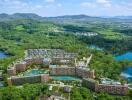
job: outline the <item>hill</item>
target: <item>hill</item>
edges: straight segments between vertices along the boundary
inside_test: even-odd
[[[43,21],[47,20],[50,21],[56,21],[54,22],[59,21],[79,21],[94,22],[129,22],[131,21],[132,23],[132,16],[124,16],[108,17],[103,18],[105,17],[96,17],[85,15],[81,14],[83,15],[67,15],[63,16],[49,17],[43,17],[33,13],[16,13],[11,15],[3,13],[1,14],[0,15],[0,21],[10,20],[25,19],[29,19]]]
[[[39,20],[42,20],[43,18],[43,17],[36,15],[38,14],[28,13],[17,13],[10,15],[3,13],[4,14],[0,14],[0,21],[11,20],[25,19]]]

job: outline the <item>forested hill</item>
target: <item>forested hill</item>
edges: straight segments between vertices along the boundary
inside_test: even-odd
[[[11,15],[3,13],[1,14],[0,15],[0,21],[10,20],[15,19],[15,20],[18,19],[30,19],[42,21],[44,20],[45,22],[45,20],[54,21],[71,20],[86,21],[101,21],[105,22],[114,21],[120,22],[124,21],[122,22],[127,21],[131,21],[132,23],[132,16],[123,16],[109,17],[105,18],[101,17],[95,17],[84,15],[67,15],[63,16],[51,17],[43,17],[33,13],[16,13]]]
[[[44,23],[48,25],[47,23],[51,23],[56,25],[57,27],[58,28],[53,28],[48,29],[53,31],[51,32],[62,32],[70,34],[76,34],[76,32],[79,32],[81,34],[84,32],[93,32],[98,33],[98,36],[96,37],[90,38],[92,37],[81,37],[81,40],[87,44],[91,44],[91,43],[95,45],[95,44],[101,47],[106,48],[111,51],[111,48],[113,51],[113,48],[120,49],[122,48],[123,50],[119,50],[122,51],[127,48],[127,50],[132,50],[130,45],[132,40],[132,20],[131,16],[125,16],[107,17],[95,17],[84,15],[69,15],[53,17],[43,17],[36,14],[30,13],[17,13],[10,15],[6,14],[2,13],[4,14],[0,14],[0,26],[5,29],[10,27],[6,27],[9,26],[12,28],[12,24],[15,25],[14,23],[16,23],[19,27],[16,28],[22,30],[26,27],[27,30],[23,30],[25,31],[23,32],[28,31],[29,34],[36,33],[37,28],[35,28],[40,26],[35,26],[38,25],[40,23]],[[34,29],[32,25],[34,23],[38,23],[35,25]],[[127,47],[121,46],[125,44],[125,45]],[[11,21],[11,25],[9,25],[10,23]],[[5,33],[3,36],[5,37]],[[30,26],[30,30],[29,28]]]
[[[0,14],[0,21],[11,20],[15,19],[13,20],[23,19],[27,19],[38,20],[42,20],[44,18],[42,17],[32,13],[17,13],[10,15],[3,13],[4,14]]]

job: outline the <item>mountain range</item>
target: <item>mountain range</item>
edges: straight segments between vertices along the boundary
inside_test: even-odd
[[[51,17],[42,17],[36,14],[32,13],[16,13],[11,15],[3,13],[1,14],[0,15],[0,21],[10,20],[15,19],[13,20],[18,19],[29,19],[42,21],[42,20],[57,21],[68,20],[72,20],[87,21],[131,21],[132,23],[132,16],[122,16],[108,17],[94,17],[86,15],[67,15],[63,16]]]

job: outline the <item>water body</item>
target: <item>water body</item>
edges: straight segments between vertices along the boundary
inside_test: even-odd
[[[128,82],[132,82],[132,66],[125,68],[123,72],[122,71],[121,76],[125,78]]]
[[[69,76],[51,76],[52,79],[57,80],[61,80],[59,81],[63,80],[65,81],[74,80],[82,80],[80,78]]]
[[[127,52],[123,54],[118,56],[114,57],[115,60],[132,60],[132,52]]]
[[[29,70],[22,74],[25,76],[32,76],[42,74],[46,73],[45,72],[45,70],[37,69],[33,69]]]
[[[0,87],[4,87],[4,82],[2,81],[0,81]]]
[[[128,67],[124,69],[121,73],[121,76],[125,78],[128,82],[132,82],[132,66],[130,67]],[[118,61],[123,60],[127,60],[132,61],[132,52],[127,52],[123,54],[118,56],[113,57],[114,59]]]
[[[7,55],[4,51],[0,51],[0,59],[8,57],[10,55]]]
[[[89,45],[86,47],[94,50],[103,51],[103,48],[101,48],[95,45]]]

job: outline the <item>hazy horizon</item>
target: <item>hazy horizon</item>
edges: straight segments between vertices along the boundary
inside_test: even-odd
[[[68,16],[77,16],[82,15],[92,17],[99,17],[106,18],[119,17],[127,17],[132,16],[132,15],[126,15],[112,16],[97,16],[84,14],[75,14],[65,15],[51,16],[42,16],[36,13],[27,13],[29,12],[25,13],[21,12],[18,12],[10,14],[6,13],[0,13],[1,14],[6,14],[10,15],[17,14],[35,14],[41,17],[55,17]]]
[[[85,15],[99,17],[105,17],[122,16],[132,16],[132,0],[0,0],[0,13],[5,13],[9,14],[18,13],[34,13],[40,16],[47,17],[61,16],[68,15]]]

